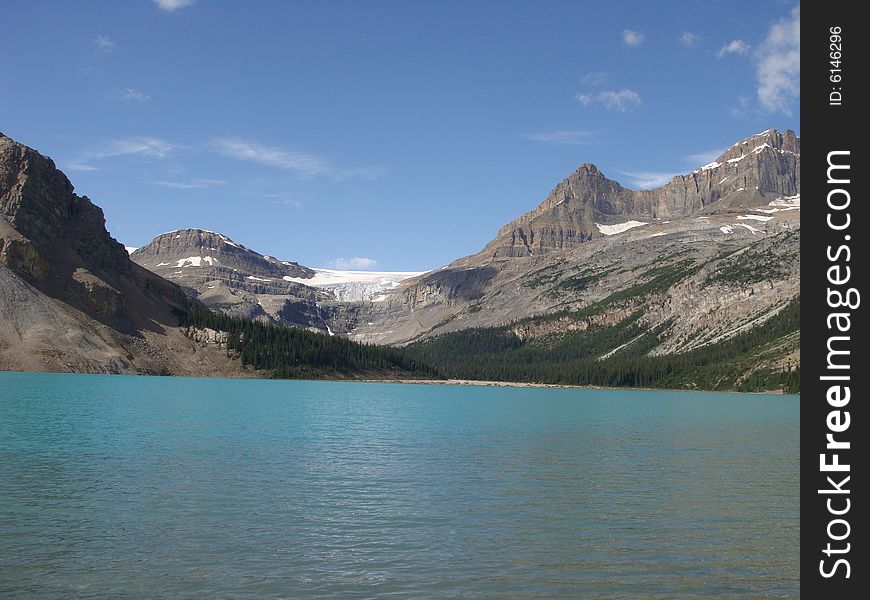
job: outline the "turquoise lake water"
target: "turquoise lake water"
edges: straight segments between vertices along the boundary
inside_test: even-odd
[[[11,597],[214,598],[445,598],[795,598],[799,596],[799,397],[789,396],[664,392],[540,389],[0,373],[0,594]]]

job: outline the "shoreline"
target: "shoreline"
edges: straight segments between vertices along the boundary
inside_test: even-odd
[[[780,390],[767,390],[748,392],[740,392],[733,390],[714,390],[638,387],[614,387],[591,385],[558,384],[529,382],[494,381],[486,380],[452,379],[441,380],[431,379],[358,379],[356,380],[332,380],[339,382],[349,381],[363,383],[402,384],[431,385],[460,386],[487,387],[528,388],[569,389],[591,390],[636,391],[685,392],[740,393],[771,395],[789,395]]]
[[[218,376],[212,375],[155,374],[135,373],[98,373],[59,371],[29,371],[0,369],[0,375],[7,373],[101,376],[120,376],[154,378],[173,378],[239,381],[306,382],[352,383],[395,384],[455,386],[521,388],[597,390],[628,391],[693,392],[728,393],[801,396],[799,394],[786,394],[780,389],[743,392],[732,390],[717,390],[673,388],[631,387],[613,387],[593,385],[556,384],[550,383],[459,379],[406,379],[320,378],[280,379],[264,377],[251,373],[242,373],[235,376],[225,375]]]
[[[585,386],[579,385],[526,382],[497,381],[485,380],[453,379],[361,379],[359,380],[336,380],[339,381],[355,381],[363,383],[377,383],[431,385],[441,385],[487,387],[543,388],[588,389],[630,389],[628,388],[610,388],[589,385]]]

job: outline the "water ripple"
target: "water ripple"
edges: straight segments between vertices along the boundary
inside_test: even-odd
[[[298,382],[276,382],[0,373],[0,594],[13,597],[362,598],[525,597],[550,598],[790,598],[799,596],[798,398],[728,394],[517,389]]]

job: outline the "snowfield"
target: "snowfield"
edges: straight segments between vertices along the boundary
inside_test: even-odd
[[[602,234],[607,235],[613,235],[621,233],[640,226],[646,225],[648,223],[632,220],[623,223],[612,225],[603,225],[598,223],[594,223]]]
[[[330,291],[335,295],[337,300],[344,302],[365,301],[381,301],[386,299],[382,292],[397,288],[401,281],[420,275],[426,272],[387,272],[365,271],[345,271],[329,269],[314,269],[315,273],[314,277],[308,278],[303,278],[284,276],[283,280],[302,284]]]

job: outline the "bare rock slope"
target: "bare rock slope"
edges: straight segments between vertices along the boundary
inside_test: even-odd
[[[0,369],[94,372],[214,374],[232,370],[224,356],[196,346],[176,327],[178,311],[185,307],[186,299],[182,289],[130,261],[126,250],[106,232],[103,212],[87,198],[75,194],[71,184],[50,159],[0,133]]]
[[[665,186],[652,190],[631,190],[604,176],[595,165],[585,163],[553,189],[539,206],[501,228],[493,241],[483,251],[493,256],[524,256],[567,248],[605,235],[600,226],[608,226],[634,220],[641,222],[672,219],[698,214],[728,205],[747,207],[763,206],[773,197],[786,197],[798,194],[800,186],[800,142],[793,131],[780,132],[768,130],[735,144],[714,161],[688,174],[677,176]]]
[[[158,235],[149,244],[132,252],[131,260],[181,286],[187,294],[214,309],[236,316],[251,318],[286,326],[306,328],[327,333],[331,332],[330,323],[350,305],[375,300],[384,292],[398,287],[400,281],[418,273],[353,271],[307,268],[296,263],[261,254],[234,241],[224,234],[198,229],[183,229]]]
[[[654,190],[630,190],[607,178],[593,165],[585,164],[556,187],[540,206],[501,228],[481,252],[404,282],[377,301],[345,313],[332,327],[358,340],[402,345],[472,328],[505,327],[521,340],[558,338],[568,332],[615,326],[629,319],[642,323],[658,340],[649,355],[679,353],[730,339],[777,315],[800,294],[800,144],[794,133],[769,130],[733,144],[719,159]],[[799,363],[798,336],[791,336],[768,355],[770,366]],[[601,352],[605,357],[622,343],[614,340],[613,347]]]

